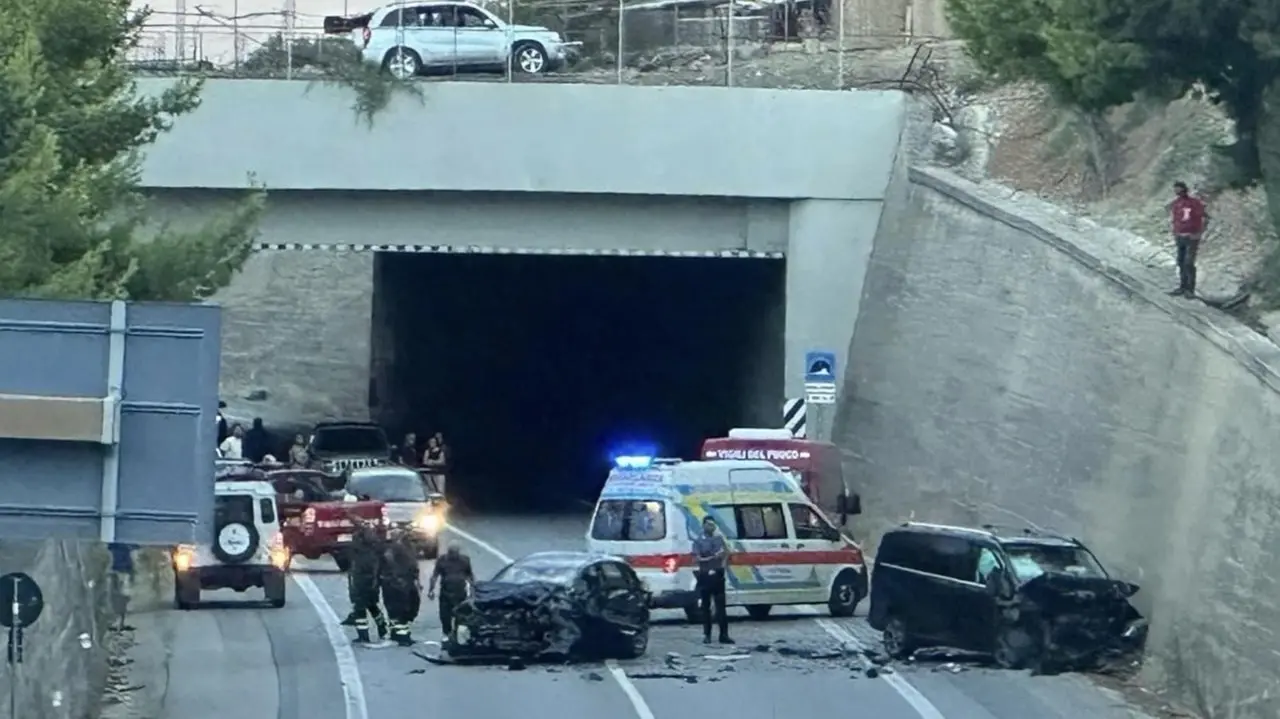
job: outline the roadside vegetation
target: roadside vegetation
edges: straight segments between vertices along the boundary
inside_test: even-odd
[[[205,298],[227,283],[249,256],[264,198],[246,177],[246,195],[236,204],[199,227],[155,227],[148,225],[147,202],[139,186],[139,151],[170,127],[173,120],[198,106],[201,80],[181,77],[159,97],[136,97],[133,77],[122,58],[136,42],[146,14],[131,11],[129,0],[7,0],[0,5],[0,219],[0,295],[37,297],[154,300],[189,300]]]
[[[1105,177],[1122,137],[1106,119],[1117,108],[1129,105],[1149,114],[1185,100],[1203,100],[1216,106],[1229,119],[1234,130],[1232,141],[1214,145],[1205,189],[1209,192],[1258,187],[1264,192],[1271,227],[1280,229],[1280,114],[1280,5],[1264,0],[947,0],[947,12],[954,32],[963,40],[974,63],[998,84],[1033,83],[1045,89],[1054,103],[1069,111],[1071,134],[1088,138],[1090,172]],[[1280,253],[1271,239],[1248,287],[1268,307],[1280,306]]]

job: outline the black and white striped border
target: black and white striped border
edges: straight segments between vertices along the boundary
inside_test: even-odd
[[[806,437],[806,400],[802,398],[792,398],[785,401],[783,407],[783,426],[790,431],[793,437],[802,438]]]
[[[641,257],[737,258],[768,259],[785,259],[785,252],[737,250],[682,251],[678,250],[594,249],[540,248],[517,248],[464,245],[430,245],[366,244],[258,243],[254,246],[255,251],[318,251],[341,252],[387,252],[425,254],[557,255],[562,256]]]

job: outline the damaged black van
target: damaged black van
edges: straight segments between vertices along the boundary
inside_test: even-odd
[[[869,621],[872,627],[883,632],[885,651],[895,658],[906,657],[918,648],[943,646],[990,654],[999,666],[1044,672],[1089,669],[1108,657],[1141,650],[1146,638],[1146,622],[1128,600],[1139,590],[1136,585],[1111,578],[1090,550],[1075,539],[1031,530],[1009,531],[995,527],[967,528],[909,522],[883,535],[871,579]]]

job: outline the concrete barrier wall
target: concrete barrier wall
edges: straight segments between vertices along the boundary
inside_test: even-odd
[[[111,558],[101,544],[65,541],[29,542],[0,542],[0,565],[5,572],[24,571],[35,579],[43,591],[46,608],[36,624],[25,632],[25,661],[19,668],[16,715],[22,719],[84,719],[97,716],[107,675],[108,631],[115,613],[108,573]],[[139,561],[140,577],[134,592],[139,606],[154,606],[166,583],[154,562]],[[0,683],[0,707],[7,712],[10,685],[7,679]]]
[[[1084,538],[1112,568],[1143,585],[1138,603],[1153,618],[1148,677],[1176,688],[1186,701],[1237,719],[1280,716],[1276,631],[1280,631],[1280,395],[1280,351],[1265,339],[1202,303],[1170,298],[1163,292],[1174,278],[1169,270],[1150,270],[1134,259],[1129,236],[1051,215],[1028,217],[998,194],[945,173],[912,169],[907,202],[889,205],[871,258],[835,430],[851,480],[860,486],[868,513],[862,530],[872,537],[901,520],[1046,526]]]

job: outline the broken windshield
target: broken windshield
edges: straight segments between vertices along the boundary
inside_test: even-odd
[[[1088,550],[1080,546],[1038,543],[1006,543],[1004,547],[1010,562],[1013,573],[1020,583],[1024,583],[1049,572],[1066,574],[1083,577],[1107,577],[1106,572]]]

